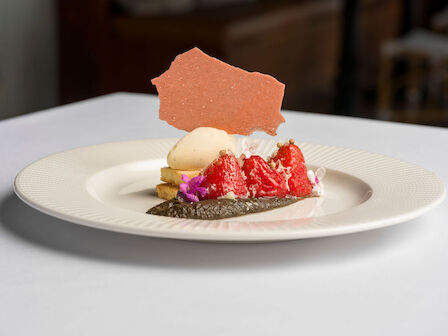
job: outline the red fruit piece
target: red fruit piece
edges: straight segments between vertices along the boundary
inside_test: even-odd
[[[269,164],[273,164],[278,172],[283,175],[287,182],[288,191],[287,194],[298,197],[302,197],[311,194],[313,187],[307,176],[307,168],[304,162],[304,158],[302,153],[298,146],[294,144],[294,140],[291,139],[288,144],[278,144],[279,149],[278,150],[274,157],[269,160]]]
[[[303,163],[298,163],[292,167],[285,168],[284,167],[285,171],[284,175],[287,180],[288,187],[289,189],[288,194],[293,196],[300,197],[306,196],[311,194],[313,187],[307,176],[307,166]],[[287,171],[287,170],[289,170],[289,175]]]
[[[287,190],[286,181],[283,175],[272,168],[261,156],[254,155],[249,158],[244,160],[242,170],[245,175],[247,188],[249,192],[249,197],[253,198],[256,197],[285,197]]]
[[[216,199],[228,195],[230,192],[230,195],[234,194],[236,198],[243,198],[247,197],[248,192],[244,178],[237,160],[234,155],[230,155],[222,151],[219,158],[210,164],[203,172],[204,179],[201,184],[201,187],[207,188],[207,195],[203,198],[208,199]]]
[[[285,144],[279,143],[276,145],[279,147],[277,152],[274,157],[269,160],[275,162],[280,161],[281,165],[285,167],[291,167],[299,163],[305,163],[304,157],[299,147],[295,144],[293,139],[289,139],[289,143]]]

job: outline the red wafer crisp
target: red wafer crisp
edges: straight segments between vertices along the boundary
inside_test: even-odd
[[[153,79],[152,83],[157,87],[160,101],[159,118],[166,121],[172,126],[189,132],[198,127],[212,127],[224,130],[230,134],[248,135],[257,130],[261,130],[271,135],[275,135],[279,124],[285,121],[280,112],[284,91],[284,85],[271,76],[255,72],[249,72],[225,63],[207,55],[198,48],[194,48],[177,56],[168,70],[158,77]]]

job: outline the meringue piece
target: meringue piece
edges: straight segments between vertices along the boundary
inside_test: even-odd
[[[316,170],[315,174],[312,170],[307,170],[307,176],[309,180],[313,187],[311,195],[314,196],[320,196],[324,195],[324,186],[322,182],[326,172],[325,168],[321,167],[320,167]]]
[[[195,129],[180,139],[170,151],[167,158],[167,162],[170,168],[186,170],[199,170],[207,166],[218,157],[221,150],[229,150],[235,153],[237,147],[236,140],[233,136],[226,133],[225,131],[210,127],[200,127]]]

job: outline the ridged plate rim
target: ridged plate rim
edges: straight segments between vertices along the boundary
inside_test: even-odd
[[[209,221],[178,219],[142,214],[104,204],[93,198],[87,191],[85,186],[89,178],[100,170],[134,161],[149,159],[163,159],[178,138],[150,139],[108,143],[77,148],[48,156],[32,163],[19,172],[14,183],[14,189],[19,198],[32,207],[46,214],[71,222],[96,228],[126,233],[156,237],[194,240],[235,242],[288,240],[345,234],[375,229],[407,221],[425,213],[440,203],[445,197],[446,189],[442,181],[433,173],[417,165],[379,154],[349,148],[307,143],[299,144],[309,164],[326,167],[354,176],[368,184],[373,190],[372,196],[362,204],[343,212],[318,217],[284,220],[255,222]],[[258,143],[258,151],[266,155],[274,149],[277,140],[257,139],[249,140]]]

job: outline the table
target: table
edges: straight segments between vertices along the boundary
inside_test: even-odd
[[[183,134],[157,119],[158,100],[155,96],[117,93],[0,122],[0,335],[283,335],[448,335],[448,224],[448,206],[447,201],[431,212],[417,219],[389,228],[342,236],[267,244],[213,244],[148,238],[97,230],[62,221],[40,213],[23,204],[12,192],[15,174],[27,164],[49,154],[80,146],[123,140],[178,136]],[[283,139],[294,136],[297,141],[339,145],[377,152],[415,163],[434,171],[448,183],[448,129],[296,112],[283,112],[287,122],[279,128],[279,137]]]

